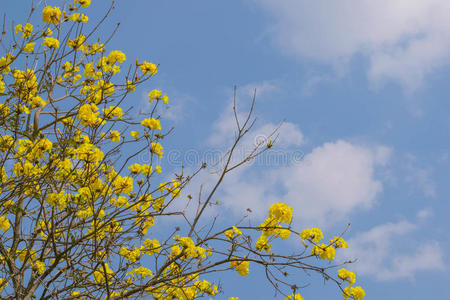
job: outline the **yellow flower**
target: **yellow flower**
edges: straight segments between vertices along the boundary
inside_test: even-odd
[[[131,172],[131,173],[135,174],[139,174],[142,170],[142,166],[139,164],[135,163],[135,164],[129,166],[128,168]]]
[[[79,74],[75,75],[73,78],[73,82],[75,83],[81,79],[83,77]]]
[[[142,234],[147,234],[148,229],[154,225],[154,216],[149,216],[147,217],[146,217],[141,227],[141,230]]]
[[[164,104],[168,104],[169,100],[169,98],[165,93],[161,99],[163,100]]]
[[[116,198],[112,198],[110,201],[111,204],[115,206],[121,208],[119,207],[127,206],[129,205],[128,200],[127,198],[123,196],[119,196],[116,200]]]
[[[180,237],[177,235],[173,238],[176,239],[180,244],[180,245],[183,249],[182,251],[184,255],[181,259],[186,259],[190,257],[195,258],[205,258],[206,256],[206,250],[203,248],[195,245],[195,244],[190,237]],[[181,249],[176,250],[173,246],[171,251],[176,252],[181,253]]]
[[[282,228],[278,228],[280,229],[275,229],[276,233],[275,236],[277,236],[282,237],[280,238],[284,240],[288,238],[289,238],[291,231],[288,229]]]
[[[89,46],[90,47],[85,48],[85,53],[91,55],[92,55],[104,52],[105,49],[104,44],[95,43]]]
[[[265,235],[261,235],[258,239],[256,243],[255,242],[255,247],[258,251],[262,251],[263,250],[267,252],[270,252],[271,250],[272,244],[270,244],[268,243],[268,239]]]
[[[162,158],[163,154],[163,148],[161,144],[156,142],[152,142],[151,145],[151,149],[150,151],[155,154]],[[158,172],[158,168],[159,166],[156,167],[156,172],[159,173],[161,172]]]
[[[106,282],[105,281],[105,272],[106,274],[109,282],[109,279],[113,273],[113,272],[105,262],[104,264],[104,269],[102,265],[93,273],[94,279],[97,284]],[[106,269],[106,272],[105,271]]]
[[[151,174],[153,170],[153,167],[151,165],[143,164],[145,165],[141,165],[141,168],[140,173],[142,173],[142,174],[147,176]]]
[[[96,74],[95,69],[92,62],[87,64],[84,67],[84,71],[83,75],[86,77],[95,77]]]
[[[88,20],[89,19],[87,15],[83,14],[81,14],[79,21],[83,22],[81,23],[86,23]]]
[[[355,275],[354,273],[344,268],[338,270],[338,277],[343,280],[347,281],[350,285],[352,285],[354,284],[356,280]]]
[[[319,256],[322,259],[334,260],[335,254],[335,248],[331,245],[321,244],[319,245],[314,245],[313,249],[312,250],[311,255]]]
[[[57,207],[59,210],[63,210],[67,205],[67,199],[64,191],[60,191],[59,193],[49,193],[46,198],[45,201],[53,207]]]
[[[352,293],[354,300],[362,300],[365,295],[365,292],[363,288],[359,286],[353,288]]]
[[[32,109],[40,106],[45,107],[43,106],[47,105],[47,102],[44,100],[39,96],[36,96],[31,98],[31,107]]]
[[[348,248],[348,245],[346,241],[341,237],[339,237],[337,236],[330,240],[330,243],[334,245],[335,248]]]
[[[71,62],[68,61],[64,63],[65,64],[61,66],[62,69],[67,72],[74,71],[75,71],[74,69],[74,67]],[[79,70],[79,66],[78,68],[77,66],[78,70],[75,70],[78,71]]]
[[[347,286],[343,291],[343,296],[345,300],[349,298],[351,296],[351,292],[352,288],[351,286]]]
[[[34,50],[34,45],[37,43],[32,42],[31,43],[27,43],[24,48],[24,51],[28,53],[33,52]]]
[[[54,49],[59,48],[59,40],[56,39],[51,37],[45,37],[44,40],[43,45],[49,48],[53,48]]]
[[[33,25],[29,23],[26,23],[23,28],[22,31],[22,37],[25,39],[30,37],[33,30]]]
[[[47,28],[47,30],[42,32],[43,34],[43,36],[50,36],[54,33],[53,32],[50,28]]]
[[[111,51],[107,58],[109,64],[113,64],[117,62],[120,63],[124,62],[126,60],[126,56],[125,55],[122,51],[116,50],[115,51]]]
[[[15,32],[17,35],[20,30],[22,33],[22,37],[25,39],[30,37],[33,30],[33,25],[29,23],[27,23],[23,26],[23,28],[21,24],[16,25],[15,28]]]
[[[136,87],[133,83],[132,81],[128,80],[127,81],[126,85],[127,91],[132,92],[134,92]]]
[[[149,99],[149,103],[150,103],[157,99],[161,97],[162,93],[162,91],[160,90],[155,89],[150,92],[149,93],[148,95]]]
[[[116,65],[115,64],[112,68],[112,74],[120,73],[121,69],[120,70],[120,66]]]
[[[116,117],[120,120],[123,116],[123,112],[122,108],[121,108],[117,106],[112,106],[102,110],[105,116],[105,118],[109,118]]]
[[[9,113],[9,107],[5,105],[0,103],[0,117],[6,117]],[[4,93],[5,89],[5,84],[2,80],[2,75],[0,75],[0,93]],[[6,114],[5,112],[7,107],[8,111]]]
[[[149,277],[153,276],[153,275],[152,271],[144,267],[140,266],[140,267],[134,269],[125,275],[131,275],[134,279],[134,274],[139,275],[143,278]]]
[[[300,236],[303,240],[310,239],[314,242],[316,243],[320,241],[323,237],[323,235],[322,231],[318,228],[310,228],[312,229],[307,229],[303,230],[300,234]]]
[[[51,229],[51,227],[52,223],[47,223],[43,220],[42,220],[38,222],[35,227],[35,231],[40,234],[42,238],[46,238],[48,236],[44,233],[47,231]]]
[[[139,135],[139,131],[131,131],[130,134],[133,138],[137,139]]]
[[[343,294],[344,299],[348,299],[351,295],[352,296],[354,300],[361,300],[364,298],[365,294],[365,292],[363,288],[359,286],[355,287],[354,287],[349,286],[344,289]]]
[[[10,224],[9,220],[5,217],[4,216],[0,216],[0,229],[4,231],[6,231],[10,228]]]
[[[0,168],[0,182],[2,182],[2,183],[6,181],[8,177],[5,170],[4,166],[3,166],[1,167]],[[12,200],[8,200],[3,203],[3,206],[8,207],[10,203],[14,204],[14,201]],[[1,143],[1,139],[0,137],[0,141]]]
[[[273,218],[269,217],[263,222],[265,223],[260,224],[260,228],[265,236],[268,236],[278,234],[278,229],[283,227],[277,223],[277,221]]]
[[[157,73],[157,66],[155,64],[148,62],[144,61],[140,66],[140,69],[144,74],[153,76],[153,75]]]
[[[269,211],[269,217],[273,218],[279,222],[289,223],[291,222],[293,209],[285,203],[275,203],[270,206]]]
[[[297,293],[297,294],[288,296],[283,300],[304,300],[304,299],[301,295]]]
[[[22,26],[23,25],[19,24],[15,26],[15,34],[18,34],[21,30],[22,32]]]
[[[110,134],[109,137],[112,142],[119,142],[121,138],[121,136],[119,132],[115,130],[111,131],[110,130]]]
[[[0,94],[4,93],[5,89],[5,84],[2,80],[2,75],[0,75]],[[4,113],[6,115],[4,112],[5,108],[4,110],[5,105],[4,104],[0,104],[0,117],[3,117]],[[8,108],[9,110],[9,107]],[[9,112],[8,113],[9,115]]]
[[[95,104],[91,103],[92,104],[85,104],[81,105],[78,112],[77,119],[81,120],[81,125],[86,126],[93,126],[101,124],[102,120],[98,117],[99,112],[95,112],[99,109],[98,108]]]
[[[40,274],[44,273],[45,269],[45,263],[39,260],[38,259],[35,263],[36,268],[39,274]]]
[[[0,292],[6,287],[8,286],[8,279],[0,278]]]
[[[234,267],[239,274],[239,275],[243,276],[247,276],[249,273],[249,261],[241,260],[239,261],[231,261],[230,263],[230,267]]]
[[[242,232],[235,226],[233,226],[232,229],[228,230],[227,229],[224,233],[227,238],[232,239],[241,235],[242,235]]]
[[[211,287],[211,283],[206,280],[201,281],[199,280],[195,282],[194,285],[197,289],[199,291],[203,293],[206,293],[210,295],[214,295],[218,293],[216,284]]]
[[[159,253],[160,251],[161,246],[158,240],[157,239],[149,240],[151,239],[146,239],[140,248],[143,253],[149,255],[151,255],[155,253]]]
[[[133,190],[133,178],[129,177],[125,177],[117,176],[113,183],[112,183],[115,190],[113,191],[117,194],[124,193],[124,194],[129,193]]]
[[[97,163],[103,159],[104,158],[104,154],[100,149],[89,143],[84,143],[77,149],[76,150],[76,155],[79,160],[84,160],[84,161],[92,163],[93,162]]]
[[[28,262],[29,259],[34,260],[36,259],[36,250],[33,249],[29,250],[26,248],[18,250],[16,252],[20,261],[24,262],[26,258]]]
[[[121,247],[119,254],[120,255],[132,263],[133,263],[140,259],[141,255],[140,249],[138,248],[134,248],[133,250],[129,250],[129,249],[125,247]]]
[[[69,20],[72,21],[78,21],[79,17],[80,17],[80,13],[74,13],[70,16]]]
[[[10,114],[10,109],[8,105],[1,103],[0,104],[0,117],[5,118]],[[5,138],[7,139],[12,138],[8,135],[6,135],[2,137],[0,135],[0,143],[2,142],[2,138],[4,142],[5,140]],[[1,85],[1,74],[0,76],[0,87]],[[0,92],[2,92],[1,90]]]
[[[53,145],[53,143],[49,140],[45,138],[37,141],[36,141],[34,146],[30,153],[28,154],[28,158],[31,160],[35,160],[45,158],[44,154],[45,152],[50,153],[52,149]]]
[[[160,120],[153,118],[148,118],[143,120],[142,120],[140,124],[145,127],[150,128],[148,129],[154,130],[156,129],[161,130]]]
[[[86,37],[82,34],[81,34],[74,39],[75,40],[68,39],[67,44],[70,48],[74,49],[78,49],[82,46],[86,39]]]
[[[89,7],[91,3],[91,0],[75,0],[74,3],[78,3],[83,7]]]
[[[0,60],[0,71],[4,73],[5,74],[9,73],[11,70],[10,66],[14,58],[14,57],[11,53],[7,53],[6,56],[7,57],[1,57]]]
[[[59,7],[55,7],[47,6],[43,9],[42,20],[45,22],[51,24],[55,24],[55,25],[59,23],[61,16],[61,12]]]

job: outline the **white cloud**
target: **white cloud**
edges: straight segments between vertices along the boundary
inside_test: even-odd
[[[302,85],[301,91],[301,95],[305,97],[308,97],[313,95],[313,93],[318,86],[323,83],[332,81],[336,79],[335,76],[329,76],[322,74],[311,74],[313,75],[309,75]]]
[[[233,102],[229,101],[227,106],[219,117],[217,121],[213,125],[212,132],[208,140],[208,145],[214,146],[229,145],[232,141],[234,137],[237,130],[235,119],[233,112]],[[237,111],[237,117],[240,122],[245,119],[245,115],[239,111]]]
[[[298,126],[293,123],[287,122],[283,122],[281,126],[274,137],[272,139],[276,138],[276,147],[278,148],[285,149],[292,146],[300,146],[304,144],[304,137]],[[269,138],[268,134],[272,133],[279,126],[272,123],[267,123],[260,127],[248,136],[256,142],[262,138],[267,141]]]
[[[242,97],[244,96],[248,98],[253,98],[254,94],[256,90],[256,96],[259,102],[261,98],[279,91],[279,87],[277,85],[274,81],[261,81],[263,82],[255,83],[251,83],[241,86],[237,87],[238,97]]]
[[[268,81],[264,81],[260,83],[253,83],[238,87],[236,95],[236,106],[237,118],[242,126],[247,116],[246,111],[247,113],[256,89],[256,94],[257,102],[261,102],[266,97],[275,93],[278,89],[274,82]],[[212,133],[208,140],[208,144],[212,146],[230,146],[235,137],[237,130],[236,118],[235,118],[233,110],[233,95],[227,101],[227,105],[218,119],[213,125]],[[278,125],[272,124],[264,124],[264,126],[257,130],[252,129],[250,133],[246,138],[249,146],[254,144],[255,139],[266,136],[272,132]],[[295,139],[294,144],[301,143],[303,138],[300,132],[293,137]],[[282,131],[292,131],[293,126],[286,123]]]
[[[450,2],[446,0],[399,0],[395,1],[385,0],[374,1],[370,0],[344,0],[340,1],[324,0],[309,1],[303,0],[285,0],[281,1],[261,0],[254,0],[273,16],[274,22],[269,31],[275,42],[284,52],[302,59],[312,59],[318,62],[342,66],[355,56],[362,54],[369,59],[368,77],[376,86],[387,80],[394,80],[410,90],[417,88],[422,82],[426,75],[435,69],[450,62],[450,22],[448,18]]]
[[[404,177],[407,184],[413,185],[415,189],[420,189],[424,196],[432,198],[436,196],[436,187],[435,183],[432,178],[433,170],[430,166],[419,166],[417,157],[411,154],[406,154],[406,161],[405,170],[408,174]]]
[[[417,216],[420,220],[424,220],[428,219],[434,215],[434,211],[430,208],[425,208],[417,212]]]
[[[291,204],[296,212],[296,216],[301,219],[301,223],[316,224],[331,224],[346,217],[357,209],[371,208],[377,196],[382,190],[382,183],[373,177],[375,168],[383,163],[387,156],[380,160],[378,151],[385,151],[377,147],[375,150],[352,144],[342,140],[331,143],[326,143],[322,146],[313,149],[311,153],[306,155],[303,163],[280,169],[277,172],[282,187],[286,192],[283,196],[283,200]]]
[[[392,155],[393,149],[389,147],[383,146],[379,146],[374,148],[374,158],[377,163],[383,166],[387,165]]]
[[[159,114],[160,114],[162,119],[165,120],[169,120],[174,122],[178,122],[184,117],[184,113],[183,115],[185,109],[182,103],[184,102],[179,102],[175,104],[171,104],[167,106],[166,106],[159,110]],[[179,100],[181,99],[177,99],[177,101]]]
[[[352,267],[358,274],[372,276],[381,281],[403,278],[414,278],[415,273],[419,271],[432,270],[441,270],[445,268],[445,264],[443,260],[443,252],[439,244],[435,241],[423,241],[418,245],[412,245],[407,249],[403,249],[405,243],[401,242],[401,238],[406,236],[416,230],[418,226],[406,221],[401,221],[396,223],[388,223],[376,226],[368,231],[359,233],[353,238],[348,241],[350,247],[344,251],[345,259],[358,259]]]
[[[267,171],[261,172],[243,169],[237,171],[229,176],[222,187],[224,191],[224,202],[228,207],[241,212],[250,207],[259,216],[265,214],[268,206],[274,202],[286,202],[294,208],[296,225],[321,226],[330,225],[346,218],[352,213],[359,210],[369,208],[374,204],[376,197],[382,190],[382,184],[374,176],[374,169],[382,164],[376,154],[378,147],[374,150],[340,140],[333,143],[327,143],[312,150],[312,152],[306,155],[301,163],[293,163],[287,166],[264,166]]]
[[[274,138],[269,136],[278,128],[277,135],[278,135],[274,151],[269,151],[253,160],[252,162],[242,165],[226,176],[221,188],[222,194],[221,196],[222,204],[238,213],[243,213],[249,208],[260,217],[265,214],[268,207],[268,203],[275,202],[277,197],[273,192],[278,190],[275,177],[282,166],[287,166],[291,157],[289,155],[304,142],[303,134],[295,124],[286,122],[279,129],[277,124],[267,123],[250,131],[242,140],[240,144],[235,150],[232,161],[232,165],[241,161],[254,149],[257,144]],[[262,165],[266,171],[260,172],[252,168],[253,165]],[[227,138],[226,133],[222,133],[221,138]],[[229,148],[230,143],[226,144]],[[234,136],[227,136],[231,138]]]
[[[304,136],[296,124],[284,123],[279,130],[279,135],[273,151],[260,156],[254,163],[265,168],[252,168],[250,163],[243,165],[226,176],[221,188],[220,200],[225,206],[243,215],[249,207],[259,219],[264,216],[269,205],[275,202],[285,201],[294,208],[297,225],[319,226],[330,225],[338,221],[345,221],[351,213],[371,207],[382,190],[382,183],[376,179],[375,170],[387,165],[393,149],[383,146],[363,146],[343,140],[327,143],[313,149],[309,154],[303,155],[301,147],[304,143]],[[223,149],[231,144],[235,136],[236,129],[235,118],[232,111],[232,100],[214,125],[211,135],[208,141],[210,145]],[[277,128],[277,124],[268,122],[258,126],[258,123],[242,140],[240,146],[236,148],[234,163],[242,160],[254,147],[256,143],[262,141]],[[238,113],[238,120],[244,119],[244,114]]]

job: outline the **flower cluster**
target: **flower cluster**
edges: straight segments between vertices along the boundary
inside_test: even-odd
[[[226,230],[224,233],[227,238],[231,240],[237,237],[242,235],[242,232],[235,226],[233,226],[232,229]]]
[[[285,203],[273,203],[269,208],[269,215],[264,222],[260,226],[260,230],[262,231],[262,235],[258,239],[255,246],[258,251],[265,251],[270,252],[272,246],[269,242],[271,238],[281,237],[281,239],[287,239],[290,235],[291,232],[289,228],[284,228],[280,223],[291,223],[292,217],[293,209]]]
[[[231,261],[230,262],[230,267],[234,268],[239,274],[240,275],[245,277],[246,276],[249,274],[249,261],[245,260],[233,260]]]

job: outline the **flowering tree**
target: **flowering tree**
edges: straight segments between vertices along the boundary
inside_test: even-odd
[[[89,20],[84,10],[91,5],[89,0],[76,0],[64,7],[32,6],[30,16],[25,23],[3,27],[0,43],[5,52],[0,54],[0,289],[2,299],[120,299],[125,298],[194,299],[206,296],[213,297],[221,292],[215,283],[205,280],[210,272],[235,271],[241,276],[248,276],[252,265],[259,265],[264,269],[268,280],[287,299],[303,299],[296,284],[302,283],[286,275],[301,270],[317,272],[326,279],[334,281],[343,293],[344,298],[362,299],[365,293],[361,287],[355,286],[355,273],[325,262],[333,261],[336,249],[348,247],[341,234],[325,242],[319,228],[297,230],[291,226],[293,210],[285,203],[274,203],[268,209],[268,216],[261,224],[242,226],[234,224],[222,229],[204,219],[204,213],[224,178],[231,171],[272,147],[272,143],[259,143],[249,155],[237,162],[232,159],[235,149],[253,125],[252,113],[254,102],[245,120],[236,120],[236,138],[223,159],[217,181],[210,190],[199,194],[194,216],[190,218],[185,211],[174,204],[185,186],[197,172],[190,175],[174,175],[172,180],[164,182],[158,162],[163,155],[162,140],[171,130],[163,130],[157,108],[168,103],[169,99],[161,90],[150,90],[148,98],[153,107],[150,113],[136,115],[131,108],[125,110],[127,96],[158,73],[158,66],[152,62],[140,61],[125,67],[126,55],[118,50],[108,51],[108,41],[94,40],[94,34],[110,11],[88,32],[83,25]],[[295,235],[305,246],[290,256],[271,249],[276,239],[283,240]],[[158,219],[181,216],[183,220],[173,232],[158,232]],[[141,153],[149,153],[150,160],[144,165],[138,158]],[[31,23],[38,10],[41,22]]]

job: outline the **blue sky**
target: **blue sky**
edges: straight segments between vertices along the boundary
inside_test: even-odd
[[[450,281],[448,249],[450,245],[449,233],[450,125],[449,82],[450,74],[450,23],[447,16],[450,6],[447,0],[343,1],[319,0],[313,2],[298,0],[163,1],[123,0],[117,2],[109,23],[122,23],[110,46],[124,51],[131,62],[138,58],[160,63],[159,75],[129,99],[131,105],[145,108],[145,93],[154,88],[163,89],[172,99],[163,124],[175,126],[175,131],[165,144],[166,151],[191,152],[191,157],[175,155],[176,161],[163,161],[166,167],[176,169],[177,162],[193,169],[208,151],[221,150],[233,135],[233,119],[229,117],[233,86],[238,85],[238,101],[244,113],[253,89],[257,89],[257,121],[254,131],[244,144],[242,151],[248,150],[255,138],[267,133],[285,119],[275,151],[285,159],[282,163],[274,163],[264,158],[234,173],[222,186],[220,199],[228,218],[238,220],[248,206],[252,208],[255,220],[264,217],[266,207],[273,201],[287,201],[297,214],[295,224],[301,227],[322,226],[330,235],[340,232],[349,221],[352,225],[346,236],[350,245],[347,257],[359,259],[352,267],[368,293],[365,299],[450,299],[450,293],[446,287]],[[224,297],[238,296],[242,299],[272,299],[273,292],[268,284],[259,284],[258,273],[247,279],[230,276],[223,277]],[[333,284],[324,284],[318,277],[304,277],[299,282],[310,285],[302,291],[306,299],[342,299]],[[0,0],[0,12],[6,11],[9,16],[22,16],[29,2]],[[94,1],[89,15],[92,20],[107,7],[107,1]],[[101,30],[107,36],[107,26]]]

